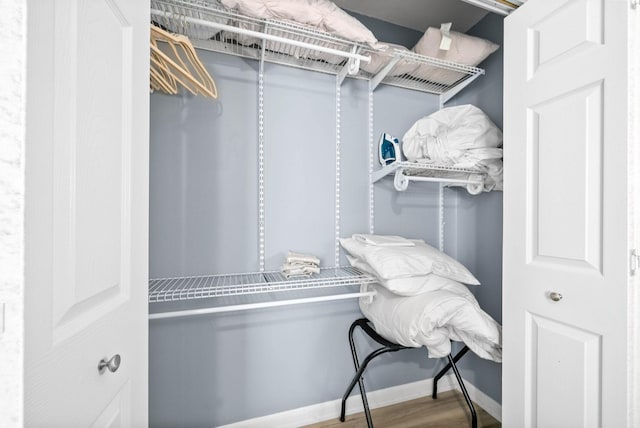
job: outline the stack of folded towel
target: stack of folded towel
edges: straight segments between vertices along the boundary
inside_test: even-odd
[[[289,252],[281,269],[282,274],[288,279],[288,278],[296,276],[311,276],[312,274],[316,274],[320,272],[319,264],[320,260],[316,257],[312,255],[303,254],[290,251]]]

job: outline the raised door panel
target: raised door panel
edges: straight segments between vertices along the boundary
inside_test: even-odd
[[[104,409],[93,424],[91,424],[91,428],[124,428],[132,425],[131,422],[131,384],[127,382],[124,386]]]
[[[525,372],[529,374],[527,381],[529,393],[526,407],[528,411],[527,418],[530,426],[549,427],[600,427],[600,413],[601,403],[600,396],[602,369],[602,338],[599,334],[587,331],[544,317],[528,314],[527,318],[526,343],[527,343]],[[562,397],[562,412],[558,411],[557,397]]]
[[[54,71],[54,132],[53,136],[54,178],[54,216],[53,221],[54,239],[59,248],[54,254],[53,277],[54,343],[68,338],[127,301],[130,293],[130,223],[128,219],[131,203],[128,188],[131,184],[131,80],[132,48],[131,27],[116,4],[112,0],[56,2],[56,53]],[[82,60],[94,56],[100,59],[94,61]]]
[[[539,69],[577,53],[581,50],[603,43],[603,16],[604,4],[603,0],[573,0],[560,3],[559,7],[552,12],[544,16],[528,28],[527,43],[528,59],[527,63],[528,77],[533,78]]]
[[[602,80],[583,87],[574,89],[529,107],[527,115],[527,149],[530,153],[528,176],[532,187],[527,205],[528,231],[528,250],[530,263],[549,263],[559,267],[579,268],[585,270],[602,271],[602,222],[603,136],[602,129],[603,115]]]

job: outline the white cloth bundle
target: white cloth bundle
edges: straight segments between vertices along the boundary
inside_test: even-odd
[[[483,111],[472,105],[461,105],[442,109],[420,119],[405,133],[402,143],[402,150],[405,157],[410,161],[453,166],[463,168],[475,168],[487,174],[484,184],[480,189],[471,185],[466,188],[470,193],[475,194],[483,191],[502,190],[502,133]]]
[[[320,261],[316,256],[289,251],[286,257],[285,262],[281,268],[281,272],[287,279],[296,276],[309,276],[320,272],[319,265]]]
[[[275,19],[294,22],[313,27],[337,36],[377,48],[381,47],[372,32],[358,20],[341,9],[329,0],[219,0],[225,7],[236,10],[242,14],[261,19]]]
[[[359,234],[355,234],[351,237],[356,241],[363,244],[375,246],[385,246],[389,247],[398,246],[415,246],[415,242],[412,241],[403,237],[392,235]]]
[[[459,262],[420,240],[411,240],[396,236],[358,234],[346,239],[341,239],[341,245],[349,252],[348,259],[351,265],[377,278],[379,283],[372,286],[377,293],[373,299],[360,298],[360,306],[363,313],[374,325],[377,331],[388,340],[410,347],[426,346],[430,357],[443,357],[451,352],[450,340],[462,341],[480,357],[496,361],[501,361],[501,326],[481,309],[471,292],[459,282],[479,284],[476,278]]]
[[[377,293],[373,299],[360,298],[360,307],[365,317],[373,323],[377,332],[388,340],[409,347],[426,347],[430,358],[443,357],[451,353],[451,340],[464,342],[470,349],[480,357],[501,363],[501,326],[481,309],[475,298],[465,286],[454,281],[442,279],[444,283],[441,288],[410,297],[399,296],[392,293],[381,285],[370,285]]]
[[[478,280],[458,261],[420,240],[410,240],[396,236],[374,235],[353,235],[353,237],[340,240],[341,245],[350,255],[349,260],[352,265],[357,268],[373,275],[393,292],[402,295],[414,295],[422,292],[419,283],[431,290],[432,283],[426,283],[422,278],[432,274],[469,284],[479,284]],[[421,280],[414,280],[418,276]]]

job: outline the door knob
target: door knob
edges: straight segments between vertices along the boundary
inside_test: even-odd
[[[101,359],[98,366],[98,371],[102,374],[106,368],[111,372],[116,372],[119,367],[121,362],[121,358],[119,354],[116,354],[108,360],[105,358]]]
[[[549,295],[550,299],[555,302],[561,301],[560,300],[563,298],[562,294],[555,292],[551,292]]]

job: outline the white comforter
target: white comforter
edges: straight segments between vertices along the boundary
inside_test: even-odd
[[[427,292],[416,296],[406,297],[396,295],[379,285],[368,285],[376,290],[377,294],[372,301],[368,297],[360,298],[360,307],[363,313],[373,324],[378,333],[389,340],[407,347],[426,347],[430,358],[444,357],[452,352],[450,340],[462,341],[476,354],[485,359],[501,362],[501,326],[481,309],[473,295],[464,285],[449,280],[448,284],[439,290]]]
[[[473,185],[468,186],[469,193],[475,194],[483,191],[502,190],[503,165],[502,160],[502,146],[503,138],[502,133],[483,111],[472,105],[462,105],[442,109],[420,119],[407,131],[402,140],[402,152],[408,160],[423,163],[432,163],[463,168],[475,168],[486,173],[486,178],[483,185],[479,189]]]
[[[243,15],[261,19],[273,19],[291,21],[316,28],[329,33],[357,42],[367,44],[372,47],[379,47],[378,42],[372,32],[359,21],[341,9],[329,0],[219,0],[225,7],[236,10]]]

